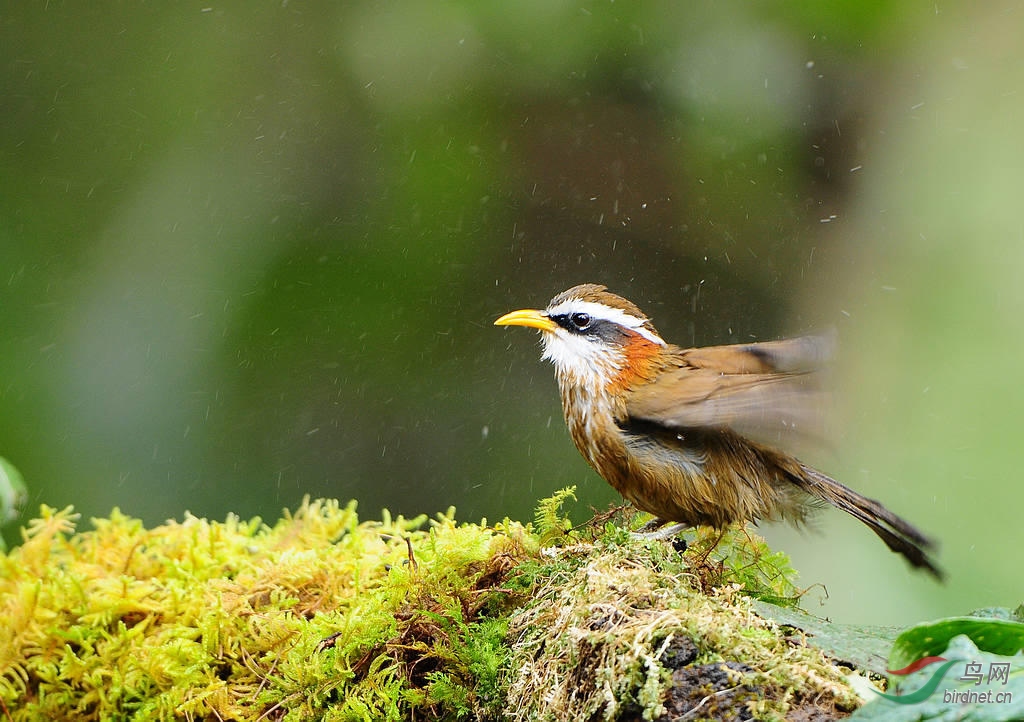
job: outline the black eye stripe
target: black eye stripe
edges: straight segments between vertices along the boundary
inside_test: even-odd
[[[600,318],[581,312],[574,312],[564,314],[550,315],[550,319],[571,333],[594,341],[600,340],[609,344],[620,345],[627,343],[630,337],[636,333],[611,320]],[[578,323],[584,321],[577,316],[586,316],[588,323],[581,328]]]
[[[622,345],[637,337],[644,337],[647,341],[664,344],[650,326],[648,321],[614,309],[609,310],[610,318],[600,313],[592,313],[583,309],[563,306],[554,313],[545,310],[544,315],[559,326],[572,334],[594,341],[601,340],[609,344]]]
[[[581,329],[574,321],[573,318],[581,314],[575,313],[567,313],[550,316],[551,319],[564,329],[574,333],[580,333],[586,330],[585,328]]]

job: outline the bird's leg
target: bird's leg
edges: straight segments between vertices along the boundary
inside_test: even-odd
[[[661,540],[673,537],[692,526],[684,522],[670,523],[665,519],[655,518],[643,525],[639,531],[631,532],[630,536],[635,539],[652,540]]]

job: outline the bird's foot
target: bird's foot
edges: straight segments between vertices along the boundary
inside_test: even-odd
[[[685,523],[669,523],[662,519],[656,518],[643,525],[639,531],[631,532],[630,536],[635,539],[648,540],[662,540],[670,538],[688,529],[692,525]]]

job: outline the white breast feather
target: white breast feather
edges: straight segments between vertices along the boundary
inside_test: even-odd
[[[607,349],[585,337],[577,335],[560,328],[552,333],[543,334],[544,351],[541,358],[553,362],[560,381],[564,381],[572,385],[579,385],[594,389],[602,389],[613,379],[619,368],[615,358]]]

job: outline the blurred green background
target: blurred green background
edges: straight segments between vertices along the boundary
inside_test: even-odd
[[[810,590],[805,607],[838,620],[895,624],[1021,600],[1020,569],[1012,554],[1022,546],[1021,385],[1024,248],[1023,193],[1024,11],[1019,3],[794,2],[254,3],[222,3],[18,2],[0,12],[0,452],[22,471],[31,489],[30,515],[43,503],[103,516],[115,506],[152,524],[184,513],[275,517],[305,494],[359,499],[362,514],[433,512],[455,505],[462,519],[529,518],[536,498],[577,483],[579,520],[617,498],[578,456],[563,427],[552,370],[539,362],[536,334],[492,328],[492,320],[509,309],[539,305],[576,282],[603,282],[641,305],[668,339],[684,345],[766,339],[831,327],[840,331],[838,434],[811,461],[940,537],[948,585],[913,574],[870,533],[833,511],[822,516],[820,536],[767,527],[770,540],[790,553]]]

